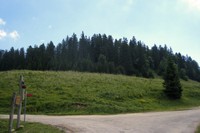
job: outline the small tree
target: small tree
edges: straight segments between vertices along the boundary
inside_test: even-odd
[[[171,58],[169,58],[168,61],[167,66],[164,77],[164,81],[163,85],[165,88],[164,92],[167,96],[168,98],[173,99],[180,99],[182,95],[182,87],[179,79],[177,67]]]

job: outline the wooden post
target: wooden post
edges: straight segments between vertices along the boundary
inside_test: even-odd
[[[16,129],[17,127],[17,129],[20,128],[20,119],[21,115],[22,103],[23,94],[22,91],[22,86],[23,76],[20,76],[19,85],[19,90],[20,100],[20,104],[18,106],[17,121]]]
[[[11,110],[9,118],[9,127],[8,132],[11,133],[12,132],[13,120],[14,111],[15,107],[16,93],[13,93],[12,99],[11,102]]]
[[[27,91],[25,91],[24,102],[24,123],[26,120],[26,108],[27,96]]]

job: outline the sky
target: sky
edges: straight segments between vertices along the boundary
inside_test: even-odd
[[[126,37],[129,41],[134,36],[151,48],[154,44],[164,46],[165,44],[173,49],[173,52],[180,52],[181,54],[190,56],[200,64],[200,17],[200,0],[0,0],[0,49],[8,50],[12,47],[17,49],[23,47],[26,49],[28,46],[41,45],[42,43],[46,44],[51,41],[56,45],[68,36],[71,36],[74,32],[79,38],[83,30],[86,35],[91,37],[94,34],[102,34],[111,35],[116,39]]]

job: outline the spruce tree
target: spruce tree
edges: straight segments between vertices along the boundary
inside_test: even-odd
[[[169,58],[168,61],[167,66],[164,77],[164,82],[163,84],[165,88],[164,92],[168,98],[173,99],[180,99],[182,95],[182,87],[179,79],[177,67],[171,58]]]

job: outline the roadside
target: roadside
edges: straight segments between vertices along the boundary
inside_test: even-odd
[[[200,123],[195,132],[196,133],[200,133]]]
[[[22,126],[18,129],[16,129],[17,122],[18,121],[14,120],[13,125],[13,133],[64,133],[64,131],[62,130],[60,130],[54,126],[38,123],[36,122],[37,123],[33,122],[28,122],[24,123],[23,120],[20,125]],[[7,119],[0,119],[0,133],[8,133],[8,129],[9,125],[8,127],[9,120]]]

